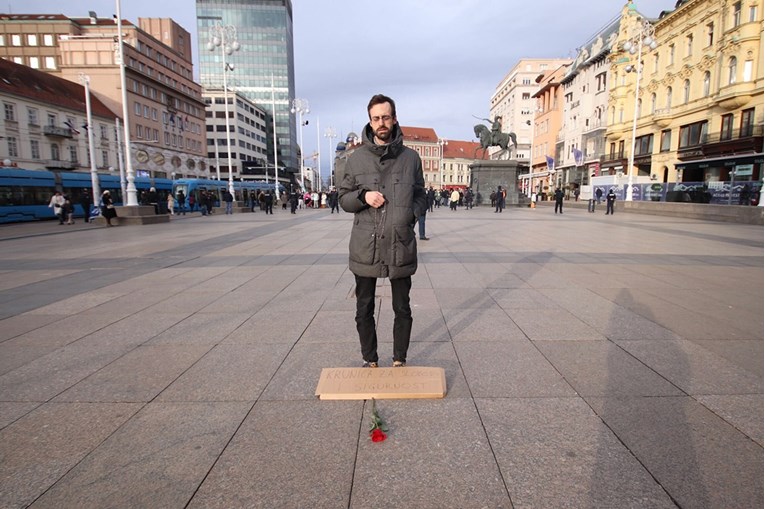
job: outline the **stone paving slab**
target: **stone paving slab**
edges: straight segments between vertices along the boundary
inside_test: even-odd
[[[313,395],[322,367],[359,367],[361,360],[355,329],[354,277],[347,269],[347,246],[353,216],[314,210],[286,213],[180,217],[162,225],[58,228],[45,223],[0,227],[0,372],[0,506],[21,507],[461,507],[758,507],[763,499],[763,227],[618,213],[607,217],[569,208],[564,218],[543,210],[509,209],[501,215],[481,208],[453,213],[437,210],[427,218],[430,241],[419,243],[420,267],[412,282],[413,328],[408,364],[444,368],[447,397],[429,401],[378,401],[378,410],[391,428],[385,443],[369,441],[370,403],[320,401]],[[392,353],[390,284],[379,282],[377,318],[380,364],[390,366]]]
[[[554,398],[488,399],[478,398],[476,402],[515,507],[675,507],[670,498],[642,465],[583,401],[577,398]]]
[[[681,507],[757,507],[763,503],[763,488],[762,447],[690,397],[668,398],[644,398],[614,399],[585,397],[586,401],[663,487]]]
[[[121,507],[183,507],[191,498],[245,416],[251,405],[247,403],[151,403],[67,473],[31,506],[36,509],[69,507],[96,508],[108,506]]]

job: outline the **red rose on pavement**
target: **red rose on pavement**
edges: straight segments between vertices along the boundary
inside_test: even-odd
[[[372,442],[379,442],[384,441],[387,437],[385,431],[389,431],[388,430],[387,426],[377,412],[376,403],[373,397],[372,400],[372,414],[371,418],[372,422],[369,431]]]

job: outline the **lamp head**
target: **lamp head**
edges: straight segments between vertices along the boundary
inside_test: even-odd
[[[235,51],[239,51],[241,47],[240,43],[238,41],[234,41],[231,46],[234,52]]]

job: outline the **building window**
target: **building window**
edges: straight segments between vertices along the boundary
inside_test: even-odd
[[[707,130],[707,121],[702,121],[680,127],[680,133],[679,148],[683,148],[701,145],[706,140]]]
[[[135,115],[140,117],[141,116],[142,108],[139,102],[134,102],[134,113]]]
[[[637,104],[637,108],[636,113],[638,117],[638,118],[642,116],[642,99],[638,99]]]
[[[751,5],[749,9],[749,22],[755,22],[757,18],[757,6],[755,5]]]
[[[624,157],[625,147],[625,142],[626,141],[622,140],[620,142],[619,140],[618,156],[619,158],[623,158]]]
[[[50,147],[51,151],[51,159],[55,161],[61,160],[60,159],[60,152],[58,144],[53,143]]]
[[[693,52],[693,35],[689,34],[686,39],[686,57],[688,57],[692,56]]]
[[[46,46],[54,46],[54,39],[52,34],[44,34],[43,37],[43,45]]]
[[[651,114],[655,114],[656,113],[657,97],[656,93],[652,93],[651,96]]]
[[[49,56],[45,57],[44,58],[44,62],[46,70],[47,69],[56,69],[56,64],[55,57]]]
[[[688,103],[690,99],[690,95],[691,85],[690,80],[685,80],[684,84],[683,93],[683,100],[684,104]]]
[[[733,27],[738,27],[741,23],[741,2],[740,1],[734,3],[732,8],[733,10],[733,15],[732,19],[733,23]]]
[[[40,145],[38,140],[30,140],[30,144],[31,154],[32,159],[40,159]]]
[[[78,157],[77,146],[75,145],[70,145],[69,148],[70,161],[73,163],[77,163],[78,161]]]
[[[753,107],[752,109],[742,110],[741,125],[740,129],[742,137],[748,137],[753,135],[754,119],[754,115],[755,111]]]
[[[8,137],[7,139],[8,155],[11,157],[17,157],[19,156],[18,151],[17,139],[14,137]]]
[[[4,117],[6,121],[11,121],[15,122],[16,120],[15,105],[12,103],[4,103]]]
[[[728,84],[732,84],[736,83],[737,64],[737,60],[735,56],[733,56],[729,59],[728,66]]]
[[[34,56],[30,56],[32,57],[29,57],[29,67],[33,68],[34,69],[39,69],[40,67],[40,62],[39,57]]]
[[[653,134],[649,134],[636,138],[635,143],[635,155],[650,155],[652,152]]]
[[[654,63],[653,64],[653,72],[656,73],[659,69],[660,55],[657,53],[656,52],[653,56]]]
[[[136,134],[137,138],[142,139],[144,138],[144,127],[141,125],[137,124],[136,127]]]
[[[28,114],[28,124],[32,126],[39,126],[39,111],[35,108],[27,108]]]
[[[108,167],[109,165],[109,155],[108,151],[103,150],[101,154],[102,156],[102,167]]]
[[[671,130],[665,130],[661,132],[661,142],[660,140],[661,145],[660,150],[662,152],[666,152],[670,151],[671,147]]]
[[[706,25],[707,29],[707,33],[706,44],[707,47],[712,46],[714,42],[714,23],[710,23]]]
[[[667,87],[666,104],[665,106],[667,111],[671,110],[672,100],[672,87]]]
[[[19,57],[15,56],[13,58],[13,62],[20,65],[24,65],[23,57]]]
[[[47,116],[47,121],[48,121],[47,125],[50,127],[56,127],[57,117],[55,114],[48,113]]]
[[[711,73],[707,70],[704,75],[703,84],[703,96],[705,97],[709,96],[710,92],[711,77]]]
[[[743,82],[747,82],[752,80],[752,76],[753,62],[752,60],[746,60],[744,64],[743,75]]]
[[[675,45],[670,43],[669,48],[669,60],[668,64],[670,65],[674,65],[675,51]]]
[[[108,140],[108,129],[106,125],[100,124],[100,138],[103,140]]]
[[[720,140],[730,140],[733,135],[733,114],[724,114],[721,119],[721,127]]]
[[[27,42],[28,46],[38,46],[38,38],[37,34],[28,34],[27,37]]]
[[[5,40],[5,36],[4,34],[0,34],[0,46],[4,46],[6,45]]]
[[[11,37],[11,45],[14,46],[22,46],[22,40],[21,35],[17,34],[12,34]]]

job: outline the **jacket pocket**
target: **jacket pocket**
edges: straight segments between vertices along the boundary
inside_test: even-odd
[[[414,192],[414,185],[410,182],[402,182],[398,183],[394,183],[394,205],[398,207],[412,207]]]
[[[374,230],[373,226],[368,226],[364,224],[356,224],[352,229],[349,247],[349,259],[355,262],[367,265],[373,265],[375,246],[376,239],[374,235]]]
[[[416,242],[413,228],[409,226],[396,226],[394,230],[393,257],[393,265],[397,267],[402,267],[414,264],[417,258],[416,246]]]

